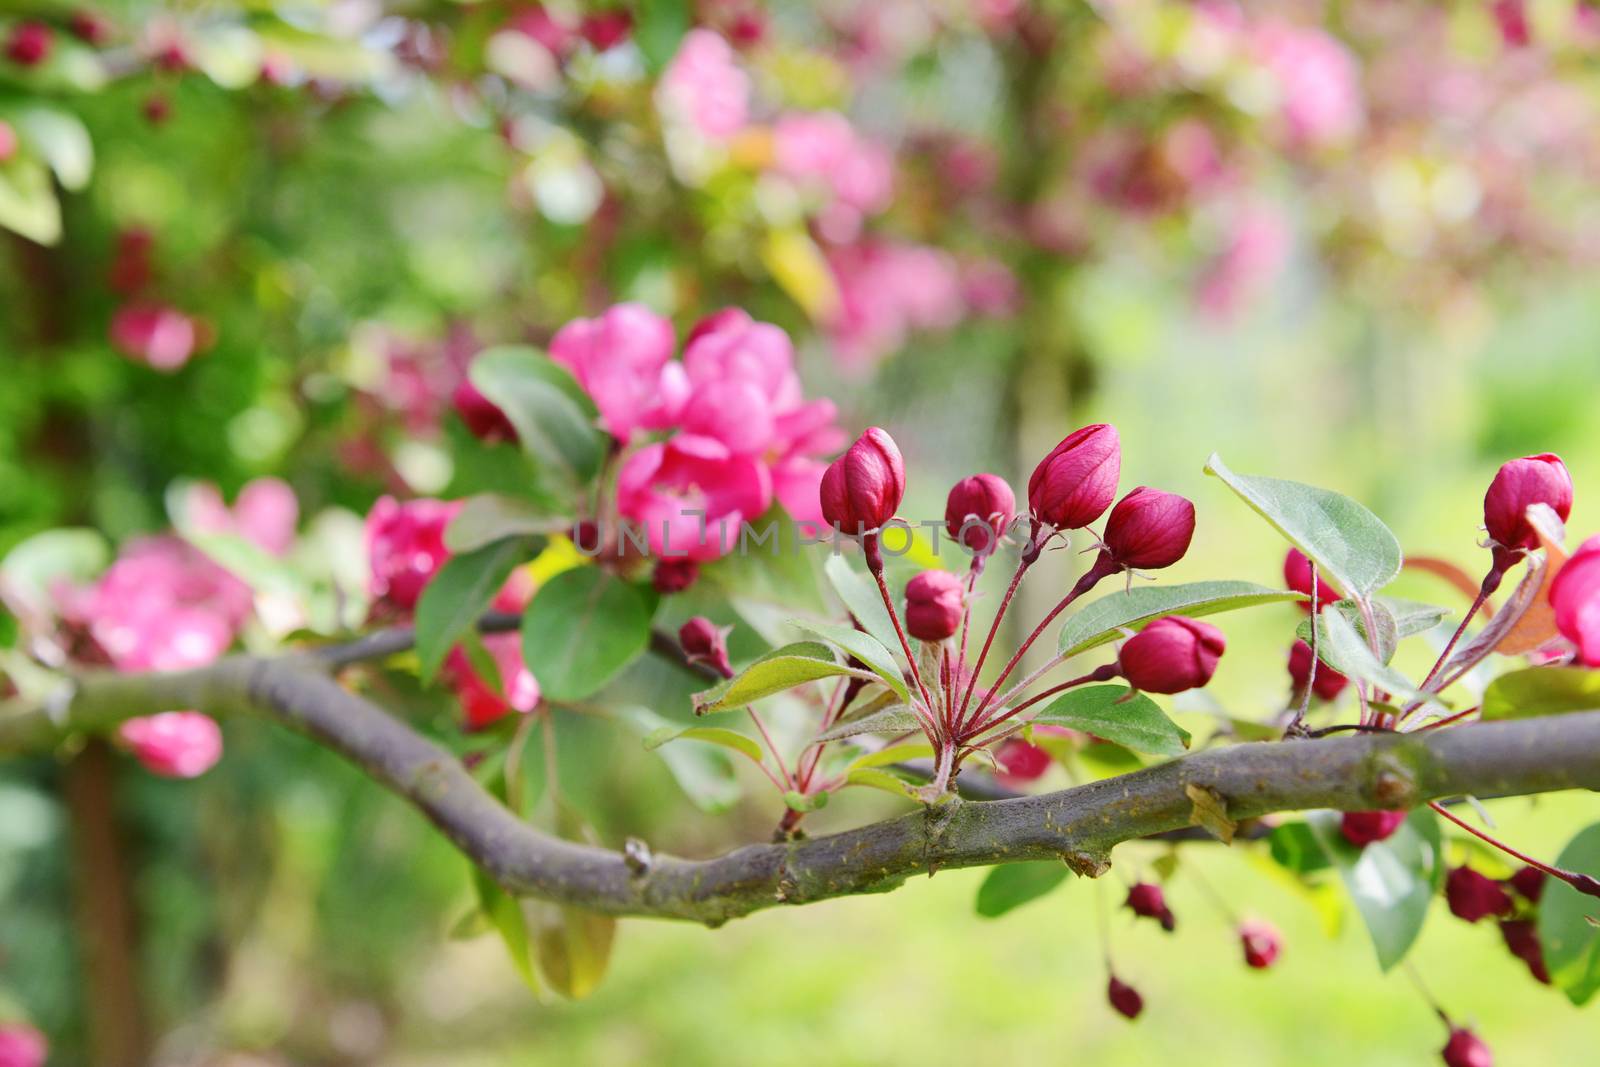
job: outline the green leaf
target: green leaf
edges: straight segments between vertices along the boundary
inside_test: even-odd
[[[924,740],[886,746],[875,751],[864,754],[849,764],[849,769],[880,767],[888,766],[910,760],[929,759],[934,756],[934,748]]]
[[[1600,990],[1600,931],[1592,917],[1600,914],[1600,902],[1557,879],[1547,879],[1539,907],[1537,930],[1552,981],[1576,1006],[1582,1006]],[[1562,851],[1556,862],[1559,867],[1600,878],[1600,822],[1579,832]]]
[[[544,545],[541,538],[509,537],[447,560],[425,587],[417,605],[415,624],[415,645],[420,664],[420,675],[425,684],[432,682],[452,645],[475,624],[516,567],[537,555]]]
[[[1348,596],[1369,597],[1398,576],[1403,560],[1400,545],[1392,532],[1370,510],[1342,494],[1297,482],[1267,477],[1235,474],[1214,452],[1204,470],[1217,477],[1313,561]]]
[[[534,968],[529,933],[522,910],[516,899],[507,893],[486,874],[473,867],[472,876],[482,913],[503,941],[516,971],[535,994],[541,993],[542,985]]]
[[[824,565],[824,572],[831,586],[848,611],[862,627],[887,649],[895,650],[899,643],[895,628],[873,579],[852,567],[844,556],[830,553]]]
[[[1436,695],[1424,693],[1407,677],[1378,659],[1363,636],[1342,612],[1324,610],[1320,616],[1323,622],[1317,656],[1349,677],[1384,689],[1396,697],[1419,701],[1439,707],[1446,706]]]
[[[795,619],[790,621],[790,625],[838,646],[874,672],[900,699],[909,703],[910,697],[899,663],[884,645],[868,634],[844,625]]]
[[[48,612],[53,601],[52,587],[59,582],[71,585],[87,583],[102,572],[111,560],[111,549],[104,535],[93,529],[73,527],[45,530],[18,543],[0,561],[0,573],[10,586],[25,597],[34,610]]]
[[[645,60],[646,69],[653,75],[659,74],[671,60],[690,25],[689,4],[684,0],[640,0],[635,9],[634,40]]]
[[[731,760],[724,749],[695,745],[683,746],[666,746],[656,751],[682,791],[697,808],[711,814],[721,813],[733,807],[740,798],[742,790]],[[620,709],[620,715],[645,735],[663,729],[677,729],[678,725],[643,707],[631,706]]]
[[[1166,586],[1145,586],[1114,593],[1096,599],[1068,617],[1060,632],[1058,646],[1063,655],[1073,656],[1118,639],[1124,629],[1137,629],[1156,618],[1168,615],[1203,616],[1265,604],[1306,600],[1305,596],[1290,591],[1274,590],[1249,582],[1228,580],[1199,582]]]
[[[547,698],[558,701],[576,701],[596,693],[648,646],[652,609],[641,589],[595,567],[580,567],[560,573],[540,588],[524,614],[522,629],[524,660]]]
[[[797,812],[809,812],[826,808],[830,795],[825,791],[807,796],[796,790],[788,790],[784,795],[783,799],[788,808]]]
[[[567,999],[584,999],[597,988],[607,969],[616,928],[615,917],[579,908],[540,900],[527,899],[521,902],[525,919],[531,930],[539,970],[550,987]]]
[[[468,373],[473,384],[506,414],[518,433],[521,445],[542,468],[556,471],[568,481],[582,486],[596,476],[606,449],[602,434],[596,425],[597,411],[592,401],[567,370],[530,347],[504,346],[489,349],[475,357]]]
[[[764,757],[759,744],[754,739],[730,729],[718,727],[691,726],[681,727],[667,725],[654,730],[643,739],[644,748],[652,751],[672,741],[682,739],[696,740],[717,745],[737,751],[759,764]]]
[[[1340,832],[1341,814],[1329,811],[1310,812],[1306,818],[1318,843],[1338,870],[1372,938],[1381,968],[1386,971],[1402,960],[1419,935],[1443,875],[1444,862],[1438,821],[1428,808],[1416,809],[1390,838],[1357,849]]]
[[[778,648],[754,661],[733,678],[694,696],[695,714],[737,710],[752,702],[806,683],[828,677],[849,676],[877,682],[878,678],[871,673],[851,668],[839,662],[832,648],[816,642],[799,642]]]
[[[1407,637],[1433,629],[1450,614],[1449,609],[1436,605],[1399,598],[1381,596],[1374,598],[1374,604],[1383,607],[1395,621],[1397,638],[1402,640]]]
[[[1123,685],[1098,685],[1070,690],[1049,703],[1031,722],[1035,724],[1059,725],[1086,732],[1134,750],[1159,755],[1180,756],[1190,745],[1190,734],[1171,720],[1152,699]]]
[[[571,527],[571,520],[568,516],[552,514],[525,500],[491,493],[469,497],[447,528],[444,537],[446,547],[453,553],[467,553],[510,536],[564,533]]]
[[[866,786],[898,796],[915,800],[919,799],[914,787],[902,779],[887,771],[874,768],[861,768],[849,772],[846,776],[847,784]]]
[[[975,903],[976,914],[986,918],[995,918],[1017,907],[1046,895],[1065,881],[1070,873],[1065,864],[1058,861],[1047,860],[1006,864],[993,867],[978,890]]]
[[[53,245],[60,239],[62,225],[60,208],[46,164],[30,157],[19,157],[0,165],[0,226],[40,244]]]
[[[1268,833],[1268,843],[1271,856],[1279,865],[1297,874],[1304,875],[1329,868],[1331,862],[1311,827],[1303,821],[1281,823]]]
[[[45,160],[63,187],[71,191],[80,191],[87,186],[93,167],[93,146],[88,131],[77,117],[69,112],[43,107],[30,107],[18,113],[12,121],[23,131],[27,143]]]
[[[866,734],[900,735],[919,732],[922,728],[917,716],[904,704],[892,706],[859,718],[838,724],[818,735],[816,740],[820,742],[831,741]]]
[[[1600,671],[1576,667],[1539,666],[1513,671],[1495,678],[1486,688],[1482,704],[1481,717],[1486,720],[1534,717],[1579,711],[1600,709]]]
[[[1314,622],[1317,630],[1317,646],[1319,658],[1337,670],[1344,671],[1344,665],[1329,658],[1332,643],[1328,640],[1326,618],[1337,612],[1354,629],[1365,646],[1368,639],[1366,623],[1361,613],[1361,605],[1352,600],[1342,600],[1324,608],[1314,619],[1309,617],[1298,624],[1296,634],[1301,641],[1312,644],[1312,629]],[[1385,664],[1389,663],[1397,648],[1399,637],[1399,623],[1378,600],[1368,601],[1378,640],[1377,657]]]

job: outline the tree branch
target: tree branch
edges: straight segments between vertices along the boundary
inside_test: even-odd
[[[56,710],[13,706],[0,715],[0,751],[37,749],[75,731],[103,732],[124,719],[175,708],[200,707],[211,713],[257,713],[277,721],[335,750],[417,808],[509,891],[610,913],[687,919],[713,924],[769,907],[893,889],[917,872],[1026,860],[1061,859],[1081,873],[1101,873],[1115,844],[1191,825],[1191,786],[1219,796],[1233,820],[1308,808],[1361,809],[1414,806],[1428,800],[1467,793],[1485,797],[1600,787],[1600,711],[1455,727],[1448,730],[1309,741],[1249,743],[1193,754],[1153,768],[1041,796],[989,802],[954,801],[828,837],[743,847],[708,861],[653,855],[634,844],[625,854],[554,838],[523,822],[482,789],[455,757],[336,681],[326,670],[327,657],[305,653],[274,659],[232,656],[204,669],[170,674],[90,674],[79,678]]]

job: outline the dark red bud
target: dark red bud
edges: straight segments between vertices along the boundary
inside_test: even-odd
[[[962,579],[948,571],[931,570],[920,573],[909,581],[906,587],[906,627],[912,636],[922,641],[939,642],[951,637],[958,629],[966,607]]]
[[[159,94],[152,94],[145,101],[141,108],[143,116],[150,125],[161,126],[171,118],[171,104],[166,96]]]
[[[486,442],[505,441],[514,442],[518,439],[516,431],[507,416],[467,379],[463,379],[454,391],[452,398],[453,405],[470,432],[476,437]]]
[[[1181,616],[1166,616],[1151,623],[1124,643],[1119,654],[1119,664],[1122,674],[1134,688],[1151,693],[1170,694],[1204,686],[1209,682],[1227,643],[1220,630],[1205,622]]]
[[[1145,487],[1138,487],[1124,497],[1111,511],[1104,536],[1105,552],[1117,564],[1128,569],[1146,570],[1163,568],[1178,562],[1188,550],[1195,528],[1194,504],[1179,495]]]
[[[987,555],[993,552],[1015,516],[1015,496],[1009,484],[996,475],[984,473],[964,478],[953,486],[947,498],[946,527],[949,536],[977,555]]]
[[[98,13],[87,9],[81,9],[71,14],[69,22],[69,30],[75,37],[92,46],[102,46],[110,37],[113,28],[108,20]]]
[[[1131,986],[1112,976],[1109,981],[1107,991],[1108,1001],[1117,1012],[1130,1020],[1137,1019],[1143,1008],[1143,1000],[1140,994]]]
[[[733,676],[726,641],[728,630],[720,628],[703,616],[695,616],[682,625],[679,631],[680,644],[689,662],[705,664],[725,678]]]
[[[900,451],[888,433],[880,428],[872,426],[858,438],[842,456],[827,468],[821,480],[820,501],[825,521],[848,534],[876,530],[891,520],[899,507],[905,493],[905,471]]]
[[[1501,921],[1499,925],[1503,939],[1509,951],[1525,963],[1535,980],[1547,985],[1552,983],[1543,956],[1542,947],[1537,935],[1534,922],[1527,919]]]
[[[1083,528],[1098,519],[1112,503],[1120,473],[1120,438],[1115,428],[1107,424],[1095,424],[1076,430],[1056,446],[1038,465],[1029,479],[1028,494],[1030,512],[1035,519],[1053,528],[1062,530]]]
[[[1405,821],[1408,813],[1404,811],[1373,810],[1343,813],[1340,829],[1343,836],[1353,845],[1361,849],[1372,843],[1385,840],[1394,834]]]
[[[995,758],[1001,769],[999,777],[1008,784],[1022,784],[1036,780],[1048,770],[1053,761],[1051,755],[1043,748],[1014,737],[1005,740],[995,749]]]
[[[1164,930],[1171,933],[1175,928],[1175,916],[1165,902],[1163,891],[1159,885],[1140,882],[1131,887],[1125,905],[1130,910],[1138,917],[1157,919]]]
[[[1238,931],[1246,963],[1251,968],[1264,970],[1272,966],[1282,952],[1282,939],[1277,929],[1265,921],[1252,919],[1241,923]]]
[[[683,592],[692,586],[699,578],[699,565],[695,560],[684,558],[660,559],[655,565],[652,576],[653,585],[657,592],[667,595]]]
[[[1462,1028],[1452,1029],[1448,1042],[1440,1052],[1446,1067],[1493,1067],[1493,1057],[1487,1045],[1469,1030]]]
[[[1470,868],[1464,866],[1451,869],[1446,881],[1445,892],[1451,913],[1468,922],[1476,922],[1491,915],[1502,916],[1511,912],[1514,906],[1512,900],[1499,883]]]
[[[581,22],[579,32],[588,43],[598,52],[603,52],[625,41],[632,27],[632,18],[628,11],[618,8],[585,15]]]
[[[1310,596],[1312,591],[1312,565],[1309,559],[1295,547],[1288,550],[1284,563],[1283,570],[1286,588]],[[1341,593],[1327,581],[1326,575],[1319,571],[1316,576],[1317,592],[1316,601],[1318,609],[1341,599]],[[1311,610],[1311,601],[1302,601],[1298,606],[1309,614]]]
[[[6,56],[20,66],[31,67],[43,63],[49,56],[54,43],[52,30],[42,22],[28,21],[17,24],[13,29],[6,45]]]
[[[1500,468],[1489,487],[1484,500],[1484,524],[1496,550],[1496,566],[1514,562],[1518,551],[1536,549],[1539,545],[1537,535],[1525,516],[1527,509],[1538,502],[1550,506],[1563,521],[1569,517],[1574,495],[1572,479],[1560,458],[1553,454],[1546,453],[1509,461]]]
[[[1288,667],[1294,689],[1298,692],[1304,688],[1311,676],[1312,650],[1306,642],[1297,640],[1291,648],[1288,663]],[[1348,678],[1322,662],[1316,664],[1316,674],[1312,690],[1319,699],[1330,701],[1336,698],[1348,684]]]
[[[1539,903],[1548,877],[1545,873],[1532,866],[1524,866],[1507,879],[1508,884],[1530,903]]]

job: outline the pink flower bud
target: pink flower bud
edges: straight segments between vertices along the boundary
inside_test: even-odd
[[[463,379],[453,392],[452,399],[453,406],[467,428],[474,436],[486,442],[504,441],[513,442],[518,440],[517,432],[507,416],[467,379]]]
[[[193,711],[171,711],[129,720],[119,728],[119,736],[136,758],[152,773],[165,777],[194,778],[209,770],[221,757],[223,744],[220,728],[206,715]]]
[[[44,62],[49,56],[53,46],[53,33],[46,24],[35,21],[20,22],[14,27],[6,45],[6,56],[20,66],[31,67]]]
[[[946,527],[950,537],[977,555],[985,556],[993,552],[1015,516],[1015,498],[1011,487],[998,476],[985,473],[964,478],[953,486],[947,498]]]
[[[48,1053],[48,1044],[43,1034],[34,1028],[22,1023],[0,1023],[0,1067],[43,1067]]]
[[[728,629],[719,628],[704,616],[694,616],[679,629],[680,644],[689,662],[707,665],[725,678],[733,676],[726,641]]]
[[[1191,501],[1178,495],[1146,487],[1138,487],[1125,496],[1111,511],[1104,536],[1105,552],[1113,562],[1127,569],[1149,570],[1167,567],[1181,559],[1189,547],[1195,528],[1195,511]]]
[[[1487,1045],[1467,1028],[1456,1028],[1451,1031],[1448,1042],[1440,1052],[1446,1067],[1493,1067],[1493,1057]]]
[[[1503,920],[1499,925],[1503,940],[1511,954],[1524,962],[1535,980],[1546,985],[1551,984],[1551,978],[1544,960],[1542,949],[1533,920],[1528,919]]]
[[[1282,945],[1281,936],[1275,927],[1265,921],[1252,919],[1241,923],[1238,931],[1246,963],[1251,968],[1264,970],[1272,966],[1281,953]]]
[[[848,533],[866,532],[878,529],[893,518],[903,498],[905,487],[904,464],[898,448],[888,432],[872,426],[854,442],[842,457],[832,463],[823,474],[819,492],[824,521]]]
[[[683,592],[692,586],[699,577],[699,563],[688,558],[660,559],[655,565],[652,576],[652,583],[657,592],[667,595]]]
[[[1484,523],[1496,553],[1496,565],[1512,562],[1517,551],[1535,549],[1539,546],[1538,537],[1526,518],[1526,511],[1533,504],[1542,503],[1551,507],[1564,522],[1569,515],[1573,502],[1574,490],[1570,475],[1559,457],[1550,452],[1509,461],[1500,468],[1490,485],[1484,500]]]
[[[1052,757],[1046,750],[1016,737],[1005,739],[995,750],[995,758],[1001,769],[997,777],[1006,785],[1017,785],[1029,783],[1043,776],[1053,763]]]
[[[939,642],[951,637],[958,628],[964,613],[965,601],[962,579],[949,571],[931,570],[920,573],[908,582],[906,588],[906,627],[912,636],[922,641]]]
[[[1138,917],[1157,919],[1165,931],[1172,932],[1175,928],[1175,916],[1165,902],[1162,888],[1157,884],[1140,882],[1131,887],[1125,905]]]
[[[1556,625],[1560,633],[1576,646],[1579,660],[1589,667],[1600,667],[1600,534],[1586,540],[1561,568],[1549,587],[1549,601],[1554,611]]]
[[[1226,644],[1223,633],[1211,624],[1181,616],[1168,616],[1156,620],[1125,642],[1119,655],[1120,672],[1135,688],[1145,692],[1171,694],[1206,685],[1212,677]]]
[[[1340,829],[1343,836],[1353,845],[1360,849],[1371,843],[1385,840],[1394,834],[1405,821],[1408,815],[1407,811],[1372,810],[1344,813],[1341,819]]]
[[[1311,677],[1312,650],[1306,642],[1297,639],[1291,648],[1288,664],[1293,686],[1297,692],[1303,689]],[[1348,683],[1347,677],[1320,661],[1316,666],[1316,673],[1312,691],[1319,699],[1331,701],[1341,693]]]
[[[1537,904],[1541,899],[1547,878],[1544,872],[1532,866],[1524,866],[1506,880],[1509,885],[1530,903]]]
[[[605,52],[626,40],[632,27],[632,17],[626,9],[614,8],[584,15],[580,25],[580,35],[598,52]]]
[[[147,97],[141,108],[141,112],[146,121],[153,126],[160,126],[166,123],[171,117],[172,107],[170,99],[161,93],[155,93]]]
[[[72,13],[69,22],[69,31],[76,37],[87,44],[97,47],[103,45],[109,40],[113,28],[109,20],[97,12],[86,9],[81,9]]]
[[[1143,1006],[1143,1000],[1140,994],[1131,986],[1112,976],[1109,981],[1107,991],[1108,1001],[1117,1012],[1130,1020],[1136,1019],[1141,1013]]]
[[[1312,591],[1312,565],[1309,559],[1296,548],[1291,547],[1286,554],[1283,569],[1286,588],[1310,597]],[[1325,574],[1318,572],[1316,576],[1317,582],[1316,606],[1318,610],[1341,599],[1341,594],[1328,581]],[[1309,614],[1313,608],[1310,601],[1304,601],[1297,606]]]
[[[1039,463],[1029,479],[1028,494],[1030,513],[1036,520],[1058,530],[1083,528],[1098,519],[1112,503],[1120,473],[1120,438],[1115,428],[1108,424],[1095,424],[1078,429],[1063,440]]]
[[[1514,906],[1510,897],[1497,882],[1470,868],[1463,866],[1452,869],[1446,879],[1445,892],[1450,911],[1459,918],[1474,923],[1490,915],[1502,916],[1511,912]]]

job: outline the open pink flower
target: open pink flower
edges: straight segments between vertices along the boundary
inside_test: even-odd
[[[706,561],[727,554],[737,543],[741,522],[756,518],[769,507],[773,495],[771,475],[765,465],[753,457],[736,454],[713,438],[682,434],[669,441],[646,446],[631,454],[621,467],[618,478],[618,507],[621,517],[644,526],[653,555]]]
[[[672,360],[675,334],[669,321],[637,303],[624,303],[613,306],[596,319],[575,319],[561,328],[549,344],[550,358],[568,369],[596,403],[605,430],[626,443],[636,431],[662,429],[678,419],[690,389],[682,365]]]
[[[167,305],[155,304],[130,304],[122,307],[113,316],[110,328],[110,338],[114,346],[125,355],[161,371],[174,371],[182,367],[199,349],[201,342],[201,330],[195,319]]]
[[[1587,666],[1600,667],[1600,534],[1587,539],[1563,566],[1550,585],[1549,600],[1554,610],[1558,631],[1577,647],[1579,660]]]
[[[729,138],[743,129],[748,117],[750,79],[739,65],[733,49],[720,35],[708,29],[691,29],[683,38],[678,51],[663,74],[657,90],[657,105],[668,118],[689,124],[703,136],[719,140]]]
[[[369,591],[372,596],[405,613],[414,609],[426,584],[450,556],[444,542],[444,532],[461,508],[461,502],[448,502],[431,499],[416,499],[401,503],[388,495],[376,501],[366,520],[367,543],[371,573]]]
[[[537,707],[542,693],[537,681],[523,660],[520,634],[514,633],[489,634],[482,638],[483,644],[495,663],[499,677],[500,689],[493,686],[476,671],[467,655],[459,646],[451,650],[446,659],[445,672],[452,688],[461,704],[463,715],[468,729],[481,729],[513,712],[530,713]]]
[[[199,533],[232,535],[244,538],[270,554],[282,556],[293,545],[298,517],[298,504],[293,491],[286,482],[274,477],[264,477],[250,481],[241,490],[232,509],[228,507],[216,486],[210,483],[198,483],[189,488],[184,505],[189,523]]]
[[[166,777],[193,778],[203,774],[218,762],[222,754],[222,734],[214,720],[196,711],[171,711],[129,720],[120,727],[119,736],[138,760],[152,773]]]

